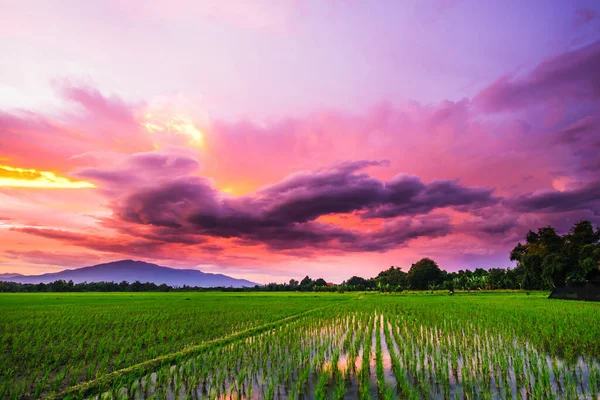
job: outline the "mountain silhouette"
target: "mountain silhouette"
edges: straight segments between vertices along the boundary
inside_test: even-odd
[[[24,275],[16,273],[1,273],[0,276],[0,280],[7,280],[11,278],[21,277],[25,276]]]
[[[130,283],[135,281],[146,282],[152,282],[158,285],[163,284],[180,287],[184,285],[203,287],[251,287],[257,284],[247,280],[234,278],[221,274],[205,273],[198,270],[186,269],[175,269],[141,261],[127,260],[113,262],[53,273],[49,273],[38,275],[0,274],[0,280],[21,283],[47,283],[59,280],[71,281],[75,283],[88,282],[117,282],[126,281]]]

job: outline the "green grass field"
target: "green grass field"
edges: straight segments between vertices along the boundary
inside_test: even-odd
[[[462,293],[451,296],[445,294],[307,293],[253,294],[221,293],[52,293],[44,294],[0,294],[0,398],[77,398],[101,395],[107,398],[372,398],[563,398],[598,397],[600,386],[600,304],[545,299],[546,293]]]

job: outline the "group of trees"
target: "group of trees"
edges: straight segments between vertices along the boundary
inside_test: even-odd
[[[516,262],[516,268],[493,268],[486,270],[478,268],[473,271],[465,270],[450,273],[440,269],[433,260],[424,259],[412,265],[408,273],[402,276],[403,272],[397,268],[390,268],[371,280],[370,288],[398,290],[406,289],[421,290],[429,289],[466,290],[522,289],[533,290],[547,290],[568,284],[592,281],[600,282],[600,228],[595,229],[589,221],[581,221],[574,224],[568,233],[561,236],[551,226],[540,228],[537,232],[529,231],[526,235],[524,244],[519,243],[510,253],[510,260]]]
[[[331,283],[327,283],[324,279],[320,278],[313,280],[308,275],[300,281],[293,279],[286,283],[269,283],[263,286],[256,286],[252,288],[246,288],[246,290],[255,290],[275,292],[280,291],[298,291],[302,292],[323,291],[333,291],[337,290],[335,285]]]
[[[498,268],[487,270],[479,268],[472,272],[468,270],[449,273],[441,269],[436,262],[428,258],[424,258],[411,266],[408,272],[404,272],[401,268],[393,266],[381,272],[374,278],[366,279],[358,276],[354,276],[338,285],[327,283],[323,278],[313,279],[307,276],[300,281],[293,279],[286,283],[270,283],[266,285],[242,288],[229,288],[225,287],[207,288],[187,286],[179,287],[174,287],[164,284],[159,285],[149,282],[144,283],[137,281],[130,283],[124,281],[120,283],[110,282],[73,283],[60,280],[51,283],[25,284],[10,282],[0,282],[0,292],[158,292],[181,291],[205,291],[209,290],[232,291],[306,292],[365,291],[398,292],[406,290],[433,290],[444,289],[452,291],[456,289],[468,290],[515,289],[524,288],[518,284],[516,270]]]
[[[361,291],[368,290],[391,291],[416,290],[432,290],[443,289],[451,291],[458,290],[485,290],[508,289],[548,290],[566,283],[581,283],[589,281],[600,281],[600,228],[595,229],[589,221],[581,221],[574,224],[568,233],[560,237],[551,226],[540,228],[537,232],[529,231],[525,238],[525,244],[518,243],[510,254],[510,260],[516,262],[516,268],[493,268],[486,270],[482,268],[460,270],[456,272],[448,272],[441,269],[433,259],[425,258],[412,265],[407,273],[393,266],[370,279],[354,276],[339,285],[326,286],[324,279],[313,281],[307,276],[299,285],[293,280],[288,284],[279,284],[273,283],[265,286],[262,290],[279,291],[313,290],[318,291]]]
[[[450,272],[441,269],[436,262],[429,258],[424,258],[413,264],[406,273],[398,267],[393,266],[379,273],[375,278],[366,279],[355,275],[337,286],[321,278],[314,280],[307,276],[300,281],[293,279],[286,283],[270,283],[266,285],[247,288],[228,288],[172,287],[164,284],[142,283],[138,281],[131,283],[124,281],[120,283],[108,282],[82,283],[76,284],[72,282],[58,281],[47,284],[22,284],[10,282],[0,282],[0,292],[69,292],[86,291],[113,292],[214,290],[231,291],[356,291],[374,290],[388,292],[408,290],[433,290],[444,289],[452,292],[457,289],[462,290],[524,289],[531,290],[549,289],[569,283],[579,283],[596,280],[600,282],[600,228],[594,229],[589,221],[582,221],[575,224],[567,234],[559,236],[553,227],[541,227],[537,232],[529,231],[526,236],[524,245],[520,243],[510,252],[510,260],[516,262],[516,268],[494,268],[486,270],[480,268]]]
[[[230,290],[236,290],[238,289],[221,287],[213,288],[207,288],[185,285],[181,287],[175,287],[164,284],[158,285],[152,282],[144,282],[137,281],[130,283],[123,281],[119,283],[113,282],[89,282],[75,283],[72,281],[59,280],[49,283],[27,284],[20,283],[0,281],[0,292],[155,292],[184,291]]]
[[[342,290],[375,290],[387,292],[410,290],[437,290],[444,289],[452,292],[457,289],[466,290],[522,289],[517,282],[514,269],[495,268],[488,270],[478,268],[473,271],[468,270],[460,270],[456,272],[448,272],[440,268],[436,262],[429,258],[425,258],[410,266],[409,272],[404,272],[398,267],[393,266],[379,274],[375,277],[367,280],[359,277],[353,277],[341,285]]]
[[[510,259],[517,262],[517,269],[521,286],[533,289],[544,289],[562,285],[566,283],[581,283],[593,280],[600,280],[600,228],[594,229],[591,223],[587,221],[582,221],[575,224],[567,234],[560,236],[551,226],[540,228],[537,232],[529,231],[526,236],[524,244],[519,243],[511,252]]]
[[[388,291],[445,289],[452,292],[456,289],[467,290],[523,289],[532,290],[547,290],[569,283],[582,283],[590,281],[600,282],[600,228],[595,229],[589,221],[581,221],[574,224],[568,233],[562,236],[557,234],[555,229],[549,226],[541,228],[536,232],[528,231],[524,244],[519,243],[510,253],[510,260],[516,262],[516,268],[492,268],[487,270],[480,268],[450,272],[440,269],[436,262],[428,258],[424,258],[411,266],[407,273],[393,266],[371,279],[366,279],[354,276],[339,286],[343,290],[373,290]]]

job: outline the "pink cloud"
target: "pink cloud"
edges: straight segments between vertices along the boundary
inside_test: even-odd
[[[600,87],[597,43],[551,57],[523,77],[504,77],[492,83],[473,98],[432,104],[381,102],[361,113],[321,109],[300,117],[261,121],[210,120],[202,129],[205,147],[195,149],[175,129],[151,133],[142,126],[145,104],[130,103],[92,88],[61,81],[56,91],[70,106],[69,111],[53,115],[30,112],[0,112],[0,158],[10,165],[60,171],[67,176],[96,183],[97,188],[68,193],[59,191],[43,192],[0,188],[0,215],[11,217],[0,224],[6,254],[25,263],[51,253],[57,241],[67,248],[51,260],[68,262],[68,254],[81,255],[81,248],[99,257],[128,256],[185,264],[202,263],[233,268],[279,269],[301,261],[319,265],[365,262],[374,272],[394,256],[406,261],[430,253],[452,265],[489,259],[496,263],[525,232],[550,223],[566,230],[575,219],[585,218],[600,224],[598,173]],[[552,187],[557,181],[566,182],[558,191]]]
[[[83,112],[79,113],[71,111],[55,117],[51,117],[30,111],[11,113],[0,112],[0,156],[16,166],[30,168],[64,171],[78,164],[76,156],[91,150],[128,152],[152,149],[152,141],[148,134],[133,118],[133,105],[128,105],[117,97],[105,97],[93,88],[73,86],[69,83],[55,84],[59,95],[82,108]],[[30,154],[36,155],[33,159]]]
[[[55,81],[54,85],[58,93],[63,99],[68,100],[80,106],[91,115],[95,117],[100,117],[106,120],[116,121],[133,125],[136,123],[133,116],[132,107],[117,96],[106,97],[96,89],[88,86],[76,85],[66,79],[62,81]]]
[[[59,270],[71,268],[77,268],[86,265],[91,262],[98,260],[98,255],[87,252],[75,252],[53,251],[31,250],[22,251],[10,250],[6,250],[1,254],[4,256],[11,262],[17,261],[38,266],[46,267],[51,266],[56,266],[56,270]]]

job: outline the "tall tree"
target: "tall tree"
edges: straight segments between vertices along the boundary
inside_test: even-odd
[[[600,228],[594,231],[592,224],[588,221],[580,221],[574,225],[565,237],[565,257],[568,261],[570,267],[566,275],[567,282],[583,282],[600,276]]]
[[[418,290],[425,290],[432,284],[437,285],[442,283],[444,279],[444,272],[441,270],[436,262],[429,258],[424,258],[414,264],[412,264],[407,276],[411,288]]]
[[[521,286],[527,289],[548,289],[566,283],[583,282],[600,276],[600,230],[594,231],[592,224],[588,221],[580,221],[573,225],[570,231],[565,235],[561,236],[557,234],[554,228],[549,227],[539,228],[537,232],[529,231],[527,235],[525,244],[519,243],[511,252],[510,259],[517,262],[515,273]]]
[[[300,283],[300,290],[303,291],[310,291],[312,290],[314,286],[314,282],[312,280],[309,276],[306,276]]]
[[[389,286],[404,288],[407,286],[407,273],[404,272],[398,267],[391,266],[390,268],[379,273],[375,279],[378,286],[383,287],[391,287]]]

